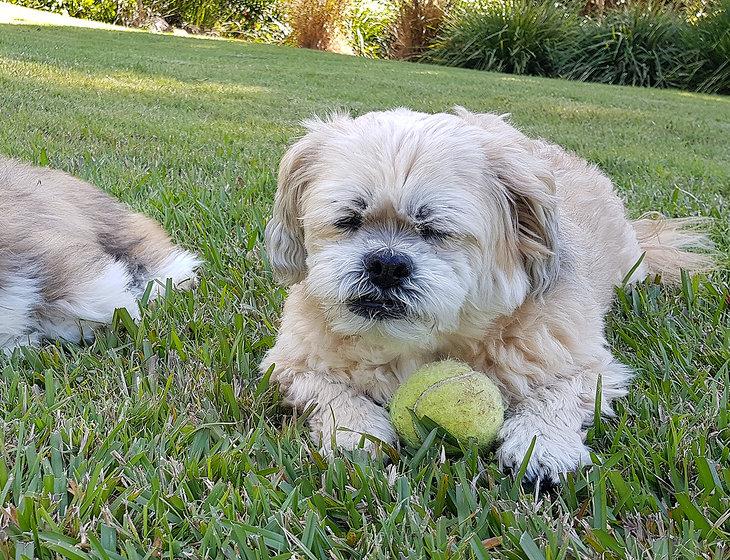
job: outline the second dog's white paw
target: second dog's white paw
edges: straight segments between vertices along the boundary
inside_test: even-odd
[[[584,443],[581,432],[561,429],[535,421],[534,417],[517,416],[506,420],[500,432],[502,443],[497,452],[501,470],[517,473],[526,455],[535,436],[536,440],[525,474],[526,481],[531,482],[541,481],[553,484],[560,483],[559,474],[577,470],[582,466],[591,464],[590,451]]]

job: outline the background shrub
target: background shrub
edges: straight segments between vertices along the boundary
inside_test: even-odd
[[[144,0],[138,3],[135,7],[138,12],[134,16],[143,20],[147,17],[162,17],[170,25],[178,27],[192,27],[203,30],[211,30],[221,19],[222,15],[226,10],[228,2],[217,0]]]
[[[196,31],[212,31],[222,34],[258,41],[277,42],[282,40],[291,32],[286,22],[283,0],[10,0],[10,2],[32,8],[45,10],[80,18],[145,28],[154,18],[163,18],[169,25]]]
[[[214,31],[220,34],[236,36],[249,39],[277,41],[288,33],[282,2],[278,0],[127,0],[127,7],[122,13],[123,23],[135,26],[145,26],[148,21],[155,17],[161,17],[170,25],[197,31]]]
[[[393,27],[396,13],[394,4],[386,0],[366,0],[354,2],[348,15],[348,20],[350,40],[353,50],[357,55],[372,58],[384,58],[388,56],[393,40]]]
[[[560,42],[571,33],[576,24],[576,10],[571,7],[560,6],[553,1],[537,0],[503,0],[497,1],[483,0],[475,4],[463,3],[453,9],[438,40],[433,45],[428,56],[429,60],[447,65],[519,74],[552,75],[554,68],[555,52]]]
[[[688,85],[693,89],[704,92],[730,94],[730,0],[724,0],[706,16],[698,19],[695,23],[684,30],[683,36],[685,48],[693,53],[695,59],[694,72]]]
[[[393,41],[391,47],[391,54],[392,58],[409,59],[420,56],[433,41],[440,31],[450,7],[450,0],[393,0],[395,4],[395,17],[392,30],[393,34]]]
[[[6,0],[11,3],[21,5],[26,7],[60,13],[84,19],[88,19],[110,23],[116,23],[121,9],[124,9],[125,3],[118,4],[117,0]]]
[[[350,50],[349,44],[346,38],[345,27],[346,16],[349,6],[349,0],[290,0],[289,7],[289,20],[292,30],[292,38],[297,46],[305,48],[343,52]]]
[[[586,81],[626,85],[668,87],[681,87],[687,84],[696,66],[691,52],[686,49],[683,39],[684,28],[690,25],[669,10],[638,7],[610,11],[601,19],[585,19],[572,35],[563,42],[559,54],[559,75],[566,78]]]
[[[291,27],[287,24],[286,7],[281,0],[232,0],[228,2],[229,8],[222,16],[215,28],[220,34],[256,42],[277,43],[286,39],[291,34]]]

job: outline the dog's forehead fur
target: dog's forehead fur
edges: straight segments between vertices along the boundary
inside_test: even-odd
[[[452,114],[429,115],[403,111],[392,111],[368,114],[356,119],[345,117],[331,121],[328,125],[310,126],[311,134],[317,135],[318,146],[316,158],[312,165],[312,181],[302,200],[302,216],[304,223],[316,228],[324,225],[348,210],[363,212],[367,220],[372,222],[402,220],[409,221],[425,213],[442,220],[454,220],[467,225],[466,216],[482,214],[487,195],[484,190],[486,155],[481,143],[483,131]]]

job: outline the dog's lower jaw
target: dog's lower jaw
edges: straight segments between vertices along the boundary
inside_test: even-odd
[[[354,314],[372,321],[385,321],[395,319],[407,319],[407,308],[403,303],[395,300],[381,300],[362,297],[351,300],[347,304],[348,309]]]

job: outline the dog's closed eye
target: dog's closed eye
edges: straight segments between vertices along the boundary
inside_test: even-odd
[[[432,209],[427,206],[422,206],[415,212],[414,219],[416,223],[415,227],[419,234],[428,242],[442,241],[451,236],[451,232],[447,231],[434,215]]]
[[[352,202],[352,207],[346,209],[345,214],[334,222],[335,227],[341,230],[351,232],[357,231],[363,225],[363,212],[367,209],[367,204],[363,198],[357,197]]]
[[[363,222],[363,217],[361,213],[353,211],[350,211],[345,215],[340,218],[334,222],[334,226],[339,229],[345,231],[353,232],[358,230],[361,226]]]
[[[445,240],[451,236],[451,233],[442,229],[438,229],[435,224],[427,223],[417,224],[416,229],[423,238],[427,241],[441,241]]]

